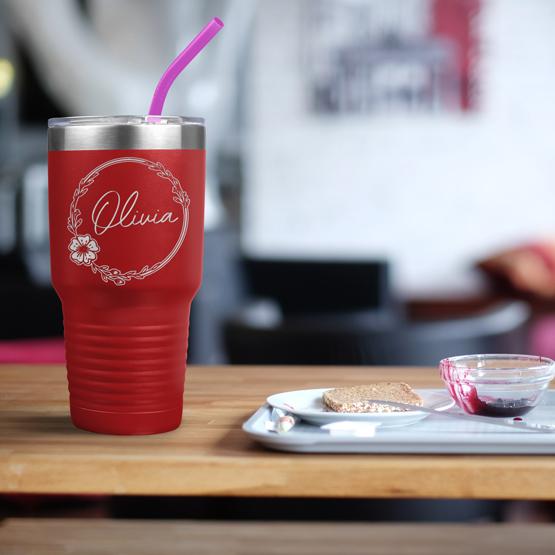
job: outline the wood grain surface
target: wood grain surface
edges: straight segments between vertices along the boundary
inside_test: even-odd
[[[288,454],[269,451],[258,446],[242,432],[241,425],[263,402],[267,395],[284,390],[356,384],[379,380],[404,380],[416,387],[438,387],[440,383],[435,369],[340,367],[193,367],[188,370],[183,425],[178,430],[161,435],[127,437],[98,435],[75,429],[69,419],[65,369],[61,366],[40,366],[0,365],[0,492],[84,494],[125,494],[211,496],[233,496],[446,498],[555,499],[555,456],[351,455]]]
[[[553,553],[555,542],[555,525],[416,525],[394,524],[280,523],[234,523],[182,521],[159,521],[11,519],[0,525],[0,552],[4,555],[51,555],[63,553],[78,555],[106,555],[121,554],[144,555],[174,555],[188,553],[199,555],[219,554],[234,555],[250,555],[286,553],[298,555],[434,555],[465,555],[473,553],[483,553],[489,555],[545,555]]]

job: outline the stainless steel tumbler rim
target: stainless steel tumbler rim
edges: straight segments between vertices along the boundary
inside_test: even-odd
[[[48,147],[50,151],[97,150],[118,150],[194,149],[205,149],[205,130],[203,118],[176,116],[145,116],[123,115],[121,116],[84,116],[48,119]]]

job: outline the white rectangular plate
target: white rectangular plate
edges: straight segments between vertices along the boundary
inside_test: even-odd
[[[243,430],[256,441],[269,448],[283,451],[317,453],[396,453],[419,454],[431,453],[438,454],[555,454],[555,434],[530,432],[522,430],[513,430],[479,422],[460,421],[433,415],[412,425],[399,428],[378,428],[374,437],[339,436],[330,434],[313,425],[300,421],[291,431],[280,434],[266,430],[266,422],[270,419],[271,407],[265,404],[243,424]],[[555,391],[549,391],[545,394],[542,404],[524,417],[525,421],[549,424],[555,423]]]

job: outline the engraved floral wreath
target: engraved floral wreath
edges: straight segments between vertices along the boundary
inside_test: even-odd
[[[133,279],[141,280],[153,274],[168,264],[178,251],[186,235],[189,221],[189,210],[190,200],[186,192],[182,188],[178,179],[160,163],[134,157],[123,157],[108,161],[95,168],[84,177],[80,181],[74,192],[70,208],[67,227],[72,235],[68,248],[70,252],[69,259],[76,264],[90,267],[93,273],[98,274],[105,283],[111,282],[121,287]],[[110,166],[124,163],[134,163],[146,166],[148,170],[155,172],[157,176],[170,182],[174,201],[182,207],[183,215],[183,223],[179,237],[169,254],[162,260],[152,265],[145,265],[139,270],[131,270],[123,272],[117,268],[97,264],[97,256],[101,249],[97,241],[88,234],[80,235],[77,230],[82,225],[81,211],[78,207],[78,202],[88,191],[91,186],[102,171]]]

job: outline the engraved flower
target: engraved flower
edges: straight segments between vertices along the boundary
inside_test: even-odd
[[[84,235],[78,235],[71,239],[68,249],[71,251],[70,258],[71,260],[78,265],[89,265],[97,258],[97,254],[100,250],[98,243],[88,234]]]

